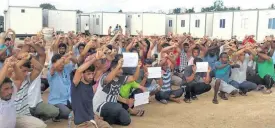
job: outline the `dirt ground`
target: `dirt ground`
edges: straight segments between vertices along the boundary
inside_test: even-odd
[[[198,96],[199,100],[197,101],[193,101],[190,105],[183,102],[179,104],[175,103],[170,103],[167,105],[161,104],[153,99],[151,103],[142,107],[146,110],[144,117],[131,117],[132,121],[131,125],[125,128],[275,128],[275,92],[269,95],[265,95],[260,92],[252,92],[248,93],[248,96],[244,96],[230,97],[228,101],[223,101],[219,99],[220,104],[216,105],[212,104],[213,91],[208,92],[208,93]],[[67,120],[63,120],[62,122],[58,123],[54,123],[50,121],[47,121],[48,128],[67,128]],[[48,94],[47,92],[43,96],[45,100]],[[124,128],[120,126],[112,126],[115,128]]]

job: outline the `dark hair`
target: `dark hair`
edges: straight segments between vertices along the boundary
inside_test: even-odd
[[[123,54],[116,54],[115,56],[115,60],[117,60],[117,61],[121,58],[123,58]]]
[[[116,67],[118,63],[118,61],[117,60],[113,60],[111,63],[110,68],[111,69]]]
[[[165,43],[160,46],[163,48],[170,46],[170,44],[166,43]]]
[[[144,64],[150,64],[150,66],[153,62],[153,60],[151,59],[145,59],[144,62]]]
[[[31,63],[32,62],[28,61],[26,62],[21,66],[28,68],[31,68]]]
[[[137,48],[133,47],[135,48],[131,48],[130,51],[130,52],[137,51],[138,52]]]
[[[195,59],[194,57],[193,64],[196,64],[198,62],[202,62],[204,61],[200,58],[196,57]]]
[[[111,50],[113,49],[112,45],[107,45],[106,47]]]
[[[158,58],[158,54],[153,54],[155,58]]]
[[[78,50],[80,47],[85,47],[86,45],[84,43],[80,43],[78,46]]]
[[[62,55],[58,54],[57,54],[53,55],[53,57],[51,59],[52,63],[54,63],[58,61],[60,58],[61,60]]]
[[[85,70],[84,73],[88,71],[93,72],[95,71],[95,67],[96,66],[92,65],[88,67],[89,68]]]
[[[220,55],[220,59],[223,55],[227,55],[227,53],[226,52],[222,52]]]
[[[188,43],[184,43],[183,46],[186,47],[184,46],[189,46],[189,44]]]
[[[7,77],[5,77],[3,81],[0,85],[0,89],[1,88],[3,84],[8,83],[12,83],[11,79]]]
[[[63,43],[60,43],[58,46],[58,48],[62,48],[62,47],[66,49],[67,49],[67,45]]]

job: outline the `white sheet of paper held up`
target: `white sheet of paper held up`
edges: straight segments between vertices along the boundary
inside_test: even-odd
[[[161,67],[149,67],[148,70],[148,78],[161,78]]]
[[[138,55],[137,53],[123,53],[123,63],[122,67],[137,67],[138,63],[138,58],[139,60]]]
[[[208,62],[197,62],[196,64],[197,70],[196,68],[196,72],[207,72],[208,70]]]
[[[135,97],[134,105],[135,107],[138,106],[145,104],[148,104],[149,102],[149,92],[145,92],[143,93],[135,94],[135,95],[134,99]]]

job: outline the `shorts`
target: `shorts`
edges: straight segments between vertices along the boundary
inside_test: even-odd
[[[221,81],[221,85],[220,83],[219,91],[225,92],[229,94],[235,90],[239,90],[237,89],[233,86],[229,84],[222,80]],[[210,84],[210,85],[214,87],[215,85],[215,83],[217,79],[215,78],[213,78]]]

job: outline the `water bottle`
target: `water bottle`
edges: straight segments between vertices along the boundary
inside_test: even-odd
[[[72,115],[73,117],[73,112],[70,112],[69,116],[68,117],[68,128],[72,128],[71,123],[72,125],[72,117],[73,119]]]

